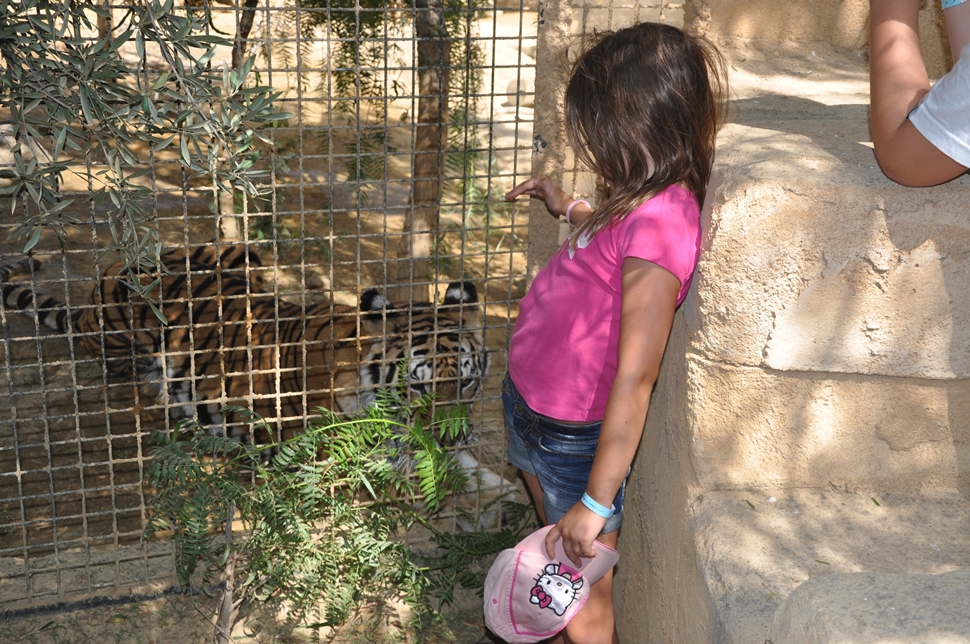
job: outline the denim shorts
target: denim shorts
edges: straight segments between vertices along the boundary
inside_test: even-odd
[[[515,387],[507,373],[502,388],[505,421],[509,434],[508,460],[517,468],[538,478],[543,491],[543,505],[548,523],[557,523],[573,505],[580,501],[586,489],[598,443],[601,422],[584,424],[566,423],[539,414],[530,409]],[[617,531],[621,525],[626,478],[613,501],[616,513],[607,521],[602,533]]]

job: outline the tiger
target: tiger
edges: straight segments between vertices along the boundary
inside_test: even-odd
[[[347,418],[373,405],[380,389],[393,386],[402,378],[412,398],[432,393],[443,402],[471,401],[481,388],[490,363],[484,340],[484,319],[475,286],[467,281],[449,282],[441,304],[419,303],[407,308],[394,307],[375,287],[362,292],[358,307],[328,302],[303,306],[274,296],[263,289],[260,256],[245,244],[206,244],[188,251],[176,249],[162,251],[159,270],[143,278],[146,285],[157,279],[157,308],[165,318],[164,323],[149,304],[126,285],[127,267],[119,262],[107,268],[91,291],[90,305],[71,309],[55,298],[37,296],[28,283],[10,281],[10,277],[31,269],[30,259],[0,267],[3,307],[34,317],[36,321],[79,341],[90,353],[102,359],[109,374],[132,378],[169,409],[174,418],[195,418],[214,433],[245,439],[242,430],[227,421],[220,412],[224,407],[246,407],[283,433],[298,431],[319,406]]]

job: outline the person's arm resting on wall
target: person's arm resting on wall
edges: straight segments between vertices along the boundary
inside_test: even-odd
[[[871,82],[871,129],[876,158],[881,168],[888,178],[906,186],[929,186],[946,182],[964,173],[968,169],[940,150],[924,136],[908,118],[910,112],[931,89],[921,53],[918,32],[918,18],[919,0],[871,0],[870,78]]]

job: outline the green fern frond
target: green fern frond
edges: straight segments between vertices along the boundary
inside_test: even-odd
[[[465,404],[461,403],[448,407],[443,407],[439,406],[435,411],[431,424],[437,428],[437,435],[443,439],[449,441],[454,441],[459,439],[468,435],[469,431],[469,422],[468,424],[469,410]]]
[[[254,601],[284,598],[299,619],[321,602],[326,606],[326,620],[341,620],[365,597],[396,587],[413,606],[430,606],[425,598],[431,588],[414,556],[396,537],[416,522],[424,523],[441,505],[446,495],[462,489],[466,479],[450,453],[437,442],[440,437],[452,439],[467,431],[467,408],[435,409],[432,396],[409,400],[406,376],[400,376],[397,386],[379,394],[375,405],[354,419],[341,419],[327,411],[309,422],[307,431],[273,445],[276,454],[266,463],[260,458],[262,446],[242,445],[228,438],[208,435],[197,423],[184,422],[172,436],[157,431],[151,434],[156,447],[146,480],[156,488],[146,533],[170,532],[175,542],[177,576],[186,586],[200,570],[205,578],[221,570],[231,553],[236,557],[242,589]],[[226,542],[225,525],[235,511],[247,532]],[[226,409],[253,426],[261,420],[242,409]]]

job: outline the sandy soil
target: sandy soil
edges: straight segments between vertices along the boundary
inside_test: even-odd
[[[99,644],[105,642],[120,644],[193,644],[211,641],[214,629],[209,619],[215,612],[216,602],[214,598],[169,595],[158,599],[28,617],[20,620],[0,623],[0,641],[11,644]],[[233,641],[239,644],[306,644],[324,642],[336,644],[488,644],[494,641],[486,633],[482,624],[480,601],[476,594],[466,594],[457,605],[448,610],[442,622],[416,630],[406,626],[407,611],[393,605],[371,606],[337,630],[300,628],[286,620],[284,612],[269,605],[256,612],[247,612],[233,633]]]

